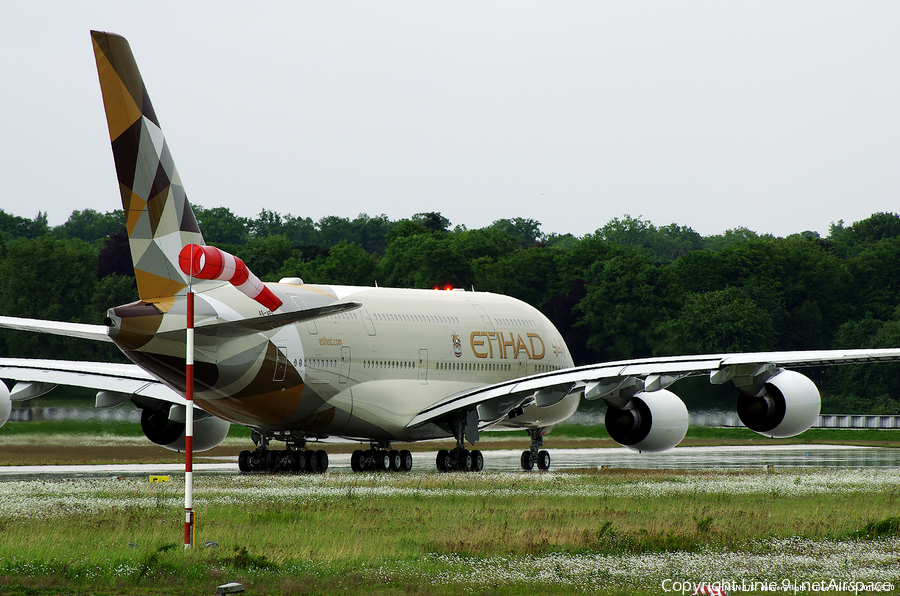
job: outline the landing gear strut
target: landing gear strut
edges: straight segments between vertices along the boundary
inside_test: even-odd
[[[464,442],[466,434],[467,417],[461,413],[454,418],[453,429],[457,444],[453,450],[440,450],[437,455],[436,464],[438,471],[443,472],[461,471],[466,472],[479,472],[483,470],[484,462],[482,452],[478,450],[469,451],[465,449]],[[477,431],[474,438],[469,438],[472,443],[477,439]]]
[[[544,428],[531,428],[526,430],[531,438],[530,449],[522,452],[521,461],[522,470],[529,471],[533,470],[536,463],[539,470],[549,470],[551,460],[549,452],[540,448],[543,446],[543,440]]]
[[[354,472],[373,471],[408,472],[412,467],[412,454],[407,450],[391,450],[389,443],[376,443],[372,442],[370,450],[355,450],[351,456],[351,468]]]
[[[328,468],[329,461],[327,452],[323,450],[313,450],[308,448],[305,440],[293,441],[288,442],[285,450],[272,450],[268,448],[269,441],[267,437],[261,436],[257,448],[253,451],[245,450],[240,453],[238,458],[239,470],[243,473],[270,473],[274,474],[295,473],[324,473]]]

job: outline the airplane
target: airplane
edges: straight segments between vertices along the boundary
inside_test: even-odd
[[[238,462],[241,473],[325,472],[329,457],[321,441],[332,436],[362,443],[350,458],[352,470],[409,471],[413,455],[391,444],[455,438],[455,448],[439,450],[435,464],[438,471],[482,471],[485,456],[474,446],[485,429],[525,431],[531,440],[520,461],[523,470],[550,469],[550,453],[544,449],[544,435],[575,412],[581,399],[606,401],[605,428],[617,443],[641,452],[660,452],[680,444],[688,427],[688,409],[668,387],[681,377],[708,375],[712,384],[733,383],[738,389],[737,410],[743,425],[767,437],[788,437],[801,433],[817,421],[821,395],[813,382],[794,368],[850,363],[900,360],[899,349],[717,354],[640,359],[576,366],[560,333],[540,311],[514,298],[485,292],[315,285],[290,277],[275,283],[262,283],[241,260],[205,243],[128,42],[116,33],[91,32],[140,300],[109,309],[102,326],[0,316],[0,327],[115,343],[132,364],[1,358],[0,378],[17,381],[12,391],[0,382],[0,426],[10,418],[11,402],[33,399],[62,384],[97,389],[96,408],[113,407],[130,401],[141,409],[141,427],[148,440],[174,451],[185,450],[187,294],[194,295],[194,402],[199,410],[194,426],[193,449],[201,452],[222,443],[232,423],[251,428],[255,448],[241,451]]]

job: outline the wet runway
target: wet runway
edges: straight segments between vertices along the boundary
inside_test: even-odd
[[[821,445],[790,445],[786,446],[743,446],[679,447],[664,453],[650,454],[639,454],[624,448],[572,449],[551,449],[551,470],[609,467],[635,469],[765,469],[770,465],[776,468],[895,468],[900,467],[900,449],[868,447]],[[0,466],[0,482],[42,479],[98,478],[123,476],[178,475],[184,472],[184,464],[121,464],[116,465]],[[485,471],[519,471],[521,450],[491,450],[484,452]],[[195,456],[194,474],[238,474],[237,457],[212,459]],[[434,471],[436,452],[413,453],[413,471]],[[350,454],[334,454],[329,457],[329,473],[350,473]]]

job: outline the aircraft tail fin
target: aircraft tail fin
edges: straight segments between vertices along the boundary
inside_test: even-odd
[[[111,33],[91,31],[92,38],[117,174],[139,295],[143,299],[171,296],[184,291],[189,282],[178,265],[178,256],[181,248],[189,244],[204,244],[203,239],[129,45],[123,37]]]

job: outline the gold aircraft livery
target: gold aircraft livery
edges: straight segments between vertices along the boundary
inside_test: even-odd
[[[581,399],[606,401],[605,425],[614,440],[635,450],[652,452],[672,448],[684,438],[689,415],[681,400],[666,387],[686,376],[708,375],[712,383],[733,382],[738,389],[737,410],[744,425],[762,434],[779,438],[798,434],[813,425],[821,408],[818,389],[806,376],[786,368],[900,359],[900,349],[702,355],[622,361],[575,367],[561,334],[539,311],[516,299],[491,293],[316,285],[294,278],[263,284],[237,257],[205,244],[128,42],[116,34],[91,32],[140,301],[109,309],[104,326],[0,317],[0,327],[114,342],[132,364],[0,358],[0,377],[17,381],[11,392],[0,383],[0,426],[10,417],[11,402],[32,399],[61,384],[96,388],[96,407],[111,407],[130,401],[140,408],[142,429],[150,441],[174,450],[185,449],[187,293],[194,293],[194,398],[199,410],[192,440],[195,450],[211,449],[225,438],[231,423],[250,427],[257,447],[240,452],[240,471],[326,471],[329,457],[319,441],[332,436],[361,442],[351,459],[352,470],[410,470],[412,454],[392,449],[391,443],[453,438],[457,447],[439,452],[435,466],[441,471],[479,471],[484,463],[481,452],[470,449],[485,428],[526,430],[531,442],[520,458],[523,470],[550,468],[550,454],[542,448],[545,433],[574,413]]]

